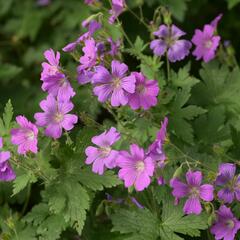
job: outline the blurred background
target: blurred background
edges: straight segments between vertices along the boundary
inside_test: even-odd
[[[43,51],[49,48],[60,51],[69,42],[76,39],[83,30],[80,23],[98,9],[85,5],[83,0],[6,0],[0,0],[0,111],[2,111],[5,104],[10,97],[14,106],[15,114],[24,114],[32,119],[32,114],[38,110],[38,102],[45,96],[40,87],[41,85],[40,79],[41,63],[44,60]],[[130,0],[126,3],[137,13],[139,13],[139,6],[143,5],[143,13],[147,21],[151,21],[153,13],[157,6],[161,4],[168,7],[172,11],[174,23],[187,33],[186,38],[191,39],[195,28],[202,28],[204,24],[208,23],[220,13],[224,13],[218,29],[223,41],[227,44],[231,44],[237,53],[240,52],[240,15],[239,17],[240,7],[239,0],[134,0]],[[120,18],[123,23],[125,28],[131,39],[135,40],[136,36],[140,35],[145,41],[149,41],[150,35],[129,12],[124,12]],[[69,67],[74,72],[77,65],[68,54],[62,54],[62,64]],[[109,7],[108,1],[105,1],[106,7]],[[133,58],[133,67],[136,65]],[[195,60],[193,64],[199,64]]]

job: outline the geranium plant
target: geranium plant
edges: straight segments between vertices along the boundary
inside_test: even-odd
[[[46,95],[39,103],[39,108],[29,120],[23,112],[13,120],[13,107],[10,100],[6,105],[0,123],[0,180],[6,184],[12,184],[12,197],[18,199],[19,203],[11,212],[6,204],[1,209],[1,239],[15,239],[19,240],[38,239],[50,240],[59,239],[94,239],[163,240],[200,239],[233,240],[239,238],[238,232],[240,228],[240,179],[239,173],[240,103],[240,71],[233,56],[218,32],[225,15],[212,16],[213,20],[203,26],[197,26],[194,33],[187,32],[176,22],[171,11],[164,4],[156,8],[150,20],[143,16],[141,6],[139,15],[123,0],[102,1],[98,0],[85,1],[92,13],[82,23],[83,32],[60,49],[45,49],[40,78],[41,90]],[[126,13],[131,14],[146,33],[145,37],[134,35],[129,36],[120,18]],[[50,5],[51,1],[37,1],[41,6]],[[198,69],[190,67],[194,61]]]

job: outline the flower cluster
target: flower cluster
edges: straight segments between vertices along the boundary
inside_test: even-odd
[[[115,40],[110,36],[96,33],[102,30],[102,23],[95,15],[83,21],[82,26],[88,30],[66,46],[62,49],[65,53],[70,51],[79,64],[76,68],[78,85],[91,84],[93,93],[100,103],[107,103],[112,107],[129,106],[132,110],[146,113],[151,107],[156,106],[158,102],[159,88],[157,80],[149,80],[142,72],[130,71],[128,66],[122,61],[120,48],[123,42],[119,39]],[[44,52],[45,62],[43,62],[41,75],[42,89],[47,95],[39,104],[42,111],[34,114],[35,123],[30,122],[25,116],[16,116],[17,127],[11,130],[11,143],[17,146],[18,155],[38,154],[38,137],[43,127],[45,136],[58,139],[62,136],[63,130],[68,131],[72,130],[78,121],[78,116],[70,113],[74,108],[72,100],[76,93],[72,86],[69,76],[60,64],[60,52],[49,49]],[[164,149],[167,137],[168,118],[165,117],[154,141],[145,148],[131,142],[129,147],[130,151],[116,148],[116,143],[121,140],[121,134],[114,126],[91,139],[94,146],[88,146],[85,150],[86,158],[85,163],[92,166],[92,172],[103,175],[106,169],[117,169],[118,177],[123,181],[126,188],[134,187],[136,191],[142,191],[148,187],[155,178],[160,186],[167,183],[160,173],[165,167],[167,158]],[[175,198],[176,205],[182,198],[186,199],[183,209],[185,214],[201,214],[203,204],[211,202],[215,199],[220,201],[221,205],[216,213],[217,217],[211,229],[212,234],[218,239],[233,240],[240,227],[240,223],[227,206],[235,200],[240,201],[240,176],[236,174],[236,165],[228,163],[219,165],[219,171],[214,182],[202,184],[202,172],[189,169],[186,174],[186,181],[176,176],[170,180],[170,185],[173,189],[172,194]],[[175,25],[162,24],[153,34],[155,38],[150,44],[150,48],[157,57],[165,56],[171,62],[181,61],[190,54],[193,43],[196,47],[192,54],[198,60],[202,59],[206,63],[214,58],[221,39],[216,32],[218,23],[223,15],[219,15],[210,24],[206,24],[201,32],[198,28],[190,41],[181,38],[187,34]],[[15,174],[8,161],[11,155],[9,151],[0,151],[0,180],[9,181],[15,179]],[[124,0],[112,0],[109,23],[114,24],[120,15],[127,7]],[[95,4],[97,0],[84,0],[87,5]],[[132,202],[140,208],[144,208],[133,197]],[[0,148],[4,147],[2,138],[0,138]],[[217,194],[213,195],[216,188]]]
[[[169,61],[174,62],[182,60],[189,55],[192,44],[193,43],[196,47],[192,54],[196,57],[197,60],[203,59],[205,63],[208,62],[214,58],[217,47],[218,48],[220,41],[220,36],[216,35],[215,34],[216,29],[219,22],[222,16],[222,14],[214,19],[210,24],[205,24],[203,31],[197,29],[191,41],[179,39],[186,34],[186,33],[174,25],[160,25],[159,29],[152,34],[158,38],[158,39],[153,40],[150,45],[150,47],[155,55],[160,57],[166,54]]]
[[[199,171],[194,172],[190,171],[186,172],[186,177],[187,183],[182,182],[179,178],[174,178],[170,181],[170,185],[173,189],[172,193],[176,200],[176,204],[178,204],[180,198],[184,198],[187,197],[187,200],[185,204],[183,209],[185,214],[200,214],[202,211],[201,200],[206,202],[210,202],[214,200],[214,187],[223,186],[223,188],[219,190],[217,194],[218,200],[222,201],[225,204],[229,204],[233,202],[234,198],[238,201],[240,200],[239,196],[240,192],[240,176],[238,175],[235,176],[236,168],[235,164],[228,163],[224,163],[219,166],[219,171],[213,185],[209,184],[205,184],[201,185],[202,179],[202,173]],[[215,235],[215,239],[234,240],[236,234],[240,228],[240,221],[235,218],[230,208],[226,207],[226,205],[222,205],[216,213],[217,217],[211,229],[211,233]]]
[[[163,147],[166,137],[166,131],[168,120],[169,119],[165,118],[161,128],[157,135],[157,139],[152,143],[147,151],[135,144],[130,145],[130,153],[127,151],[117,151],[112,149],[112,145],[120,139],[120,133],[116,131],[116,129],[112,127],[109,131],[106,131],[100,135],[92,138],[93,143],[98,146],[98,148],[90,146],[86,148],[85,154],[87,155],[86,164],[93,164],[92,168],[93,172],[100,174],[100,175],[104,173],[104,168],[112,169],[112,168],[116,167],[120,168],[118,175],[120,179],[124,180],[125,187],[129,187],[134,186],[137,191],[141,191],[148,187],[151,182],[151,178],[156,170],[159,168],[163,168],[165,159],[166,159],[164,152]]]

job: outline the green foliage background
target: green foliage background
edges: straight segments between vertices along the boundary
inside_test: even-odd
[[[167,188],[163,190],[153,185],[141,195],[134,195],[147,207],[144,211],[137,209],[132,202],[115,174],[111,171],[100,177],[84,166],[84,148],[90,144],[90,138],[101,131],[95,121],[103,122],[105,127],[115,121],[97,102],[88,87],[78,88],[78,93],[74,100],[77,112],[82,114],[81,118],[85,124],[80,125],[71,136],[65,135],[63,140],[56,142],[39,141],[41,152],[35,157],[15,159],[17,166],[20,161],[26,161],[25,170],[17,168],[17,180],[13,183],[0,183],[0,238],[5,240],[64,239],[74,239],[95,240],[107,239],[120,240],[149,240],[212,239],[207,230],[210,220],[204,213],[199,217],[182,215],[181,206],[172,208],[173,203]],[[205,171],[208,180],[212,180],[212,175],[220,162],[239,158],[240,134],[240,71],[237,63],[240,50],[239,40],[240,36],[239,0],[128,0],[128,6],[138,13],[141,4],[144,16],[150,21],[153,13],[159,4],[168,7],[172,13],[175,24],[187,32],[187,39],[191,38],[195,28],[200,28],[220,13],[225,14],[219,26],[219,33],[223,40],[231,40],[228,57],[221,51],[218,60],[202,65],[190,57],[191,64],[186,61],[171,65],[171,86],[165,87],[162,63],[149,56],[150,52],[145,43],[150,41],[149,34],[129,12],[124,13],[120,18],[129,37],[135,43],[133,48],[128,48],[122,55],[132,71],[139,67],[150,78],[156,78],[163,89],[160,96],[161,102],[152,112],[150,116],[138,119],[136,114],[124,108],[121,110],[127,123],[128,133],[140,143],[146,145],[153,139],[159,126],[159,121],[167,113],[169,117],[169,132],[176,148],[167,151],[172,164],[165,173],[168,180],[182,161],[174,161],[178,155],[199,159],[211,169]],[[21,113],[33,120],[33,113],[39,110],[39,101],[46,95],[41,90],[40,74],[43,51],[49,48],[59,50],[69,42],[75,39],[83,32],[81,22],[95,11],[84,4],[82,0],[52,0],[50,5],[43,7],[37,5],[35,0],[0,0],[0,112],[4,114],[0,120],[0,136],[8,138],[9,129],[14,126],[13,117]],[[76,76],[75,69],[77,65],[68,54],[62,54],[62,64],[71,71],[71,78],[74,82]],[[119,198],[125,198],[125,203],[122,209],[116,201]],[[105,192],[113,195],[115,200],[106,201]],[[235,214],[239,217],[239,204],[234,205]],[[112,29],[114,35],[120,34],[116,29]],[[85,112],[91,115],[95,120],[89,119]],[[137,119],[134,123],[131,123],[131,119]],[[12,104],[7,101],[11,98]],[[154,121],[158,126],[152,125]],[[12,148],[9,144],[6,148]],[[121,142],[122,148],[125,143]]]

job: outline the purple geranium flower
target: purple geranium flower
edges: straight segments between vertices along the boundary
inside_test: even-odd
[[[118,17],[123,11],[125,6],[125,0],[112,0],[112,8],[109,12],[111,15],[109,19],[109,23],[112,24],[113,24]]]
[[[16,176],[9,162],[8,161],[10,158],[10,152],[8,151],[0,151],[0,180],[3,181],[11,181],[15,179],[16,177]],[[3,140],[0,136],[0,150],[3,146]]]
[[[49,76],[43,80],[42,89],[43,91],[47,91],[50,95],[51,94],[55,97],[61,98],[65,100],[68,100],[76,94],[66,76],[62,73],[56,73],[55,75]]]
[[[63,99],[68,100],[75,95],[75,93],[70,83],[65,75],[61,70],[60,66],[59,65],[60,58],[60,54],[61,53],[57,52],[55,57],[54,51],[51,49],[44,51],[44,55],[46,59],[47,59],[49,63],[46,62],[42,63],[43,70],[41,74],[41,80],[43,81],[42,88],[43,91],[46,91],[56,97],[58,96]]]
[[[151,181],[151,176],[153,176],[154,170],[154,164],[151,158],[145,155],[144,150],[137,145],[133,143],[130,147],[130,154],[126,151],[121,151],[119,156],[117,159],[117,165],[121,168],[118,175],[120,179],[124,180],[125,187],[129,187],[134,186],[137,191],[141,191],[148,187]]]
[[[119,52],[119,49],[121,45],[121,41],[119,38],[117,41],[113,41],[113,40],[110,36],[107,40],[110,45],[110,51],[107,53],[114,57],[115,56],[117,56]]]
[[[110,99],[112,107],[113,106],[126,105],[128,102],[128,93],[135,93],[135,77],[131,75],[127,77],[126,74],[128,70],[127,65],[118,61],[113,60],[111,65],[112,71],[111,75],[105,67],[101,66],[97,66],[95,69],[95,73],[92,81],[94,85],[94,93],[98,98],[99,102],[104,102]]]
[[[224,14],[219,14],[210,24],[212,27],[217,28],[218,24],[221,19],[223,15]]]
[[[43,62],[42,65],[43,70],[42,71],[41,76],[41,80],[43,81],[47,78],[51,76],[53,76],[59,73],[61,73],[61,69],[59,65],[60,63],[60,54],[58,51],[55,56],[53,49],[49,49],[44,52],[44,56],[48,62]]]
[[[184,197],[188,197],[188,198],[184,206],[184,213],[187,214],[195,214],[197,215],[201,213],[202,209],[201,205],[200,200],[201,199],[208,202],[213,201],[214,197],[213,193],[214,189],[212,185],[208,184],[201,185],[202,179],[202,173],[199,171],[194,172],[190,171],[189,170],[186,174],[186,176],[187,184],[186,184],[182,182],[177,178],[172,179],[170,183],[173,190],[172,195],[177,199],[183,198]]]
[[[211,228],[211,233],[216,236],[215,237],[216,240],[222,240],[220,239],[227,240],[234,240],[235,238],[235,236],[240,228],[240,221],[239,221],[236,219],[231,211],[231,209],[226,207],[224,204],[223,206],[221,206],[217,212],[217,219],[216,221]]]
[[[83,42],[87,39],[92,38],[92,37],[96,31],[102,27],[102,25],[98,22],[94,20],[89,21],[88,19],[82,22],[82,26],[88,29],[88,31],[82,35],[75,41],[68,44],[62,49],[65,52],[70,52],[74,51],[77,46],[82,42]]]
[[[190,49],[192,45],[190,41],[184,40],[180,40],[179,38],[185,35],[185,32],[181,31],[179,28],[174,25],[170,26],[164,25],[160,25],[159,30],[153,33],[153,34],[159,38],[160,39],[153,40],[150,45],[150,47],[153,51],[155,55],[159,56],[163,56],[167,51],[167,56],[170,62],[175,62],[181,60],[183,60],[189,53]]]
[[[129,95],[129,101],[128,103],[133,110],[134,110],[138,109],[142,107],[145,110],[149,109],[151,106],[155,106],[157,103],[157,96],[159,92],[158,82],[155,80],[148,80],[142,73],[134,72],[133,71],[132,75],[136,80],[136,88],[134,93]]]
[[[80,59],[80,64],[77,69],[78,74],[77,79],[80,85],[81,84],[85,84],[91,82],[93,74],[92,70],[91,72],[92,67],[94,67],[96,63],[97,57],[97,52],[98,50],[95,42],[94,39],[88,39],[86,40],[85,41],[85,47],[82,48],[84,54]]]
[[[166,161],[166,156],[163,149],[163,145],[166,139],[167,129],[168,122],[168,118],[166,117],[165,116],[163,123],[161,124],[161,128],[157,134],[157,137],[155,141],[150,145],[148,149],[147,154],[149,156],[154,160],[156,168],[157,167],[163,168],[165,159]]]
[[[62,129],[65,129],[67,131],[71,130],[77,122],[78,121],[78,117],[76,115],[72,114],[67,114],[73,109],[74,105],[69,101],[57,100],[52,95],[48,95],[47,99],[40,102],[40,106],[44,113],[37,113],[33,116],[36,120],[36,124],[41,127],[47,127],[45,131],[46,136],[48,136],[52,137],[56,139],[61,137],[62,133]]]
[[[222,16],[223,15],[220,15],[214,19],[210,24],[206,24],[204,27],[203,31],[196,29],[192,41],[195,45],[196,47],[193,53],[197,60],[203,59],[205,61],[203,62],[208,62],[214,58],[215,56],[216,49],[218,48],[220,41],[220,36],[215,36],[215,31],[217,27],[217,25],[220,20]]]
[[[20,127],[11,130],[11,140],[12,144],[14,144],[18,145],[18,153],[21,154],[25,154],[30,151],[30,152],[37,153],[38,151],[37,143],[38,143],[37,137],[38,135],[38,128],[34,124],[29,121],[23,116],[18,116],[17,115],[16,120]]]
[[[116,166],[116,162],[115,161],[118,155],[118,151],[114,150],[112,150],[111,146],[120,139],[120,133],[113,127],[108,131],[106,131],[100,135],[92,138],[92,142],[98,146],[99,147],[96,147],[90,146],[86,148],[85,152],[87,156],[86,163],[87,164],[93,164],[92,169],[92,171],[101,175],[105,172],[104,171],[105,167],[111,169],[115,167]]]
[[[218,194],[219,199],[224,201],[226,203],[232,203],[234,199],[235,196],[237,200],[240,201],[240,176],[235,176],[236,168],[236,164],[224,163],[219,166],[219,172],[215,183],[219,186],[224,186],[224,188],[219,191]]]

